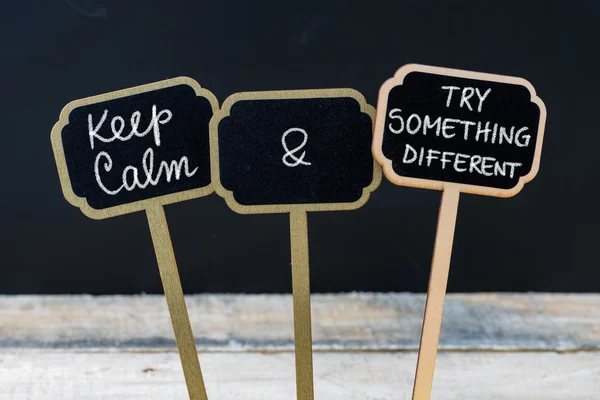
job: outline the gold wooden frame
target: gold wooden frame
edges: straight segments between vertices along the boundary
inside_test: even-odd
[[[351,210],[359,208],[367,202],[371,194],[380,185],[382,176],[381,169],[374,159],[373,164],[373,180],[368,186],[363,188],[363,194],[357,201],[348,203],[324,203],[300,204],[252,205],[242,205],[235,200],[232,192],[222,186],[220,178],[218,140],[218,124],[230,115],[231,108],[237,101],[255,100],[298,99],[350,97],[359,103],[361,112],[367,114],[374,122],[376,113],[374,108],[366,102],[364,96],[354,89],[345,88],[341,89],[288,90],[280,91],[244,92],[233,94],[224,101],[220,110],[213,118],[210,123],[211,162],[212,170],[212,180],[217,194],[224,198],[229,207],[238,213],[245,214],[290,213],[297,211],[320,211]]]
[[[215,96],[209,91],[203,88],[193,79],[186,77],[175,78],[125,89],[72,101],[65,106],[61,112],[59,120],[54,126],[51,133],[51,140],[60,180],[64,196],[69,203],[79,208],[87,216],[94,219],[102,219],[144,210],[157,205],[164,205],[209,195],[214,191],[212,183],[203,187],[137,201],[100,210],[91,207],[88,203],[86,198],[77,196],[72,189],[64,152],[61,133],[63,128],[68,124],[71,111],[78,107],[121,98],[179,85],[187,85],[193,88],[197,96],[206,98],[210,103],[214,116],[218,111],[218,102]]]

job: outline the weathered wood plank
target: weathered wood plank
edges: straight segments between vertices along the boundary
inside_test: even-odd
[[[185,399],[186,392],[179,360],[175,352],[79,352],[70,350],[4,349],[0,354],[0,400],[101,400],[113,399],[144,400]],[[448,400],[543,400],[597,399],[600,392],[600,366],[597,353],[560,354],[551,352],[529,353],[443,352],[439,354],[432,398]],[[414,352],[392,353],[361,352],[357,353],[315,353],[315,398],[327,400],[354,400],[410,399],[416,356]],[[289,400],[295,398],[294,373],[294,359],[292,353],[203,353],[199,354],[210,400]]]
[[[0,296],[0,348],[21,347],[38,348],[121,348],[167,349],[176,348],[164,296]],[[440,346],[440,350],[554,350],[559,351],[600,350],[600,294],[451,294],[447,296]],[[425,298],[422,294],[341,294],[341,295],[313,295],[313,335],[315,350],[417,350]],[[197,345],[201,351],[262,351],[266,350],[293,351],[293,320],[291,295],[195,295],[186,297]]]

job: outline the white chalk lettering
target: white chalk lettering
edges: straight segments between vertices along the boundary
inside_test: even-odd
[[[402,160],[403,164],[413,164],[430,168],[439,168],[442,170],[450,169],[460,173],[479,174],[487,177],[496,176],[506,176],[508,168],[510,178],[514,178],[517,168],[522,166],[520,162],[500,161],[493,157],[478,155],[471,155],[449,151],[441,151],[433,149],[427,149],[424,147],[416,148],[409,144],[405,144],[405,149]]]
[[[112,118],[110,124],[110,128],[112,136],[106,137],[99,134],[99,132],[107,118],[109,110],[105,109],[98,123],[94,126],[92,119],[92,115],[88,113],[88,132],[91,148],[94,149],[94,140],[98,140],[104,143],[110,143],[115,140],[126,141],[130,139],[134,136],[141,137],[152,131],[154,135],[154,141],[157,146],[160,146],[161,142],[160,125],[164,125],[172,119],[172,113],[169,109],[164,109],[157,112],[157,105],[152,105],[152,116],[148,127],[145,131],[140,133],[138,129],[141,117],[140,111],[135,111],[131,116],[130,120],[131,130],[127,135],[122,136],[125,126],[124,118],[118,115]]]
[[[491,88],[489,88],[482,94],[480,93],[479,88],[476,88],[476,95],[477,95],[479,99],[479,104],[477,109],[480,113],[482,110],[483,101],[485,100],[491,91]]]
[[[477,129],[475,137],[476,142],[477,141],[479,141],[480,135],[483,134],[484,134],[484,140],[486,139],[489,132],[491,132],[491,130],[489,127],[490,121],[486,122],[483,129],[481,127],[481,122],[478,122],[477,125]]]
[[[486,114],[464,120],[446,116],[440,116],[410,111],[409,105],[403,105],[404,112],[399,108],[394,108],[388,111],[386,124],[389,132],[398,135],[405,132],[419,140],[419,135],[432,137],[423,141],[426,146],[444,140],[453,141],[446,147],[441,144],[433,148],[404,143],[405,148],[402,154],[402,163],[420,167],[439,169],[439,179],[452,181],[454,173],[478,175],[484,177],[517,178],[527,173],[521,170],[523,163],[503,160],[501,149],[493,150],[491,145],[515,146],[521,148],[529,147],[532,142],[535,147],[535,133],[527,126],[510,126],[505,120],[513,116],[508,115],[500,122],[496,122]],[[483,112],[483,104],[489,104],[488,108],[493,108],[495,103],[485,103],[491,94],[492,88],[469,86],[438,86],[442,93],[438,92],[437,102],[445,101],[446,108],[465,109],[473,113],[467,115],[473,116]],[[511,152],[506,152],[507,156],[512,156],[518,159],[527,159],[530,155],[521,153],[516,155]],[[464,154],[459,151],[468,149],[477,154]],[[473,142],[473,144],[461,147],[462,142]],[[399,158],[402,144],[398,144],[399,150],[397,157]],[[460,112],[464,118],[466,110]],[[90,124],[91,129],[96,127]]]
[[[462,122],[460,120],[448,118],[445,118],[442,125],[442,136],[447,139],[452,139],[455,135],[455,133],[446,133],[447,131],[452,130],[456,127],[452,125],[447,125],[449,124]]]
[[[497,176],[501,175],[502,176],[506,176],[506,163],[501,163],[497,162],[494,166],[494,175]]]
[[[402,160],[404,164],[409,164],[414,162],[417,158],[417,153],[415,149],[411,146],[408,144],[406,144],[405,147],[405,151],[404,155],[403,160]],[[409,160],[407,157],[409,153],[410,151],[412,154],[412,159]]]
[[[473,155],[470,160],[469,172],[472,173],[475,171],[482,175],[482,172],[480,168],[477,166],[481,163],[482,157],[478,155]]]
[[[451,86],[442,86],[441,89],[444,90],[448,90],[448,95],[446,103],[446,108],[450,107],[451,100],[452,94],[454,90],[459,90],[460,88],[461,87]]]
[[[462,125],[463,129],[459,137],[466,141],[471,140],[494,144],[498,143],[501,144],[505,143],[514,144],[520,147],[528,147],[531,140],[531,135],[523,133],[530,129],[527,127],[522,127],[515,134],[516,126],[506,127],[490,121],[472,121],[449,118],[438,117],[433,120],[431,116],[426,115],[422,118],[416,113],[410,114],[406,120],[400,115],[401,109],[395,108],[388,113],[388,117],[393,120],[388,125],[390,132],[395,134],[399,134],[405,131],[411,135],[415,135],[421,132],[424,136],[433,131],[437,137],[442,137],[445,139],[452,139],[456,137],[458,125]]]
[[[511,169],[510,174],[510,178],[512,178],[514,177],[514,173],[515,167],[519,167],[523,165],[522,164],[517,162],[506,162],[505,164],[509,166]]]
[[[430,167],[431,165],[431,161],[439,158],[436,156],[440,154],[440,151],[432,149],[428,149],[428,154],[426,158],[427,160],[427,166]]]
[[[471,121],[460,121],[458,122],[464,125],[464,139],[465,141],[468,140],[468,132],[469,126],[472,126],[476,125],[475,122]]]
[[[460,157],[469,158],[469,156],[464,154],[458,153],[457,152],[454,164],[454,169],[458,172],[464,172],[468,169],[466,168],[459,168],[459,166],[458,165],[462,163],[466,163],[466,160],[461,160]]]
[[[308,134],[305,129],[299,128],[290,128],[283,133],[281,140],[282,146],[285,152],[282,158],[283,164],[289,167],[296,167],[299,165],[303,165],[310,166],[311,162],[303,161],[306,155],[306,151],[302,152],[298,158],[295,154],[303,148],[306,144],[308,140]],[[288,147],[286,139],[288,135],[293,132],[298,132],[303,134],[303,140],[301,144],[291,150]],[[293,161],[288,161],[289,158]]]
[[[475,90],[475,89],[471,87],[467,87],[462,89],[461,98],[459,106],[461,108],[462,108],[464,103],[467,107],[470,111],[474,111],[473,110],[469,102],[469,99],[474,96]]]
[[[522,135],[522,132],[528,131],[528,127],[523,127],[516,132],[515,139],[515,144],[519,147],[527,147],[529,144],[531,137],[529,134],[525,135]],[[521,138],[523,138],[525,142],[521,142]]]
[[[400,128],[395,128],[392,126],[392,122],[390,122],[389,127],[389,129],[392,133],[397,134],[401,134],[404,129],[404,121],[400,115],[401,109],[397,108],[395,108],[390,111],[388,115],[390,119],[398,119],[400,124]]]
[[[510,144],[514,143],[513,142],[514,136],[514,126],[510,128],[509,133],[508,135],[505,127],[500,127],[499,134],[499,144],[503,144],[503,140]]]
[[[435,127],[436,129],[436,136],[439,136],[441,128],[441,117],[437,117],[432,124],[429,115],[425,115],[424,119],[423,120],[423,135],[427,135],[427,129],[431,129]]]
[[[93,126],[92,115],[88,113],[88,129],[90,141],[91,149],[94,149],[94,137],[106,143],[113,140],[108,140],[101,136],[96,134],[97,133],[106,119],[109,110],[104,110],[103,114],[101,118],[96,127]]]
[[[144,182],[140,180],[138,168],[131,165],[126,166],[121,174],[122,185],[115,189],[109,189],[104,184],[100,172],[100,166],[101,162],[105,173],[111,172],[113,165],[112,159],[108,153],[104,151],[99,152],[95,159],[94,170],[96,181],[100,188],[106,193],[110,195],[117,195],[121,190],[132,191],[137,188],[144,189],[149,185],[157,186],[164,172],[165,179],[169,184],[173,178],[180,180],[182,176],[182,172],[188,178],[194,176],[198,170],[198,166],[190,171],[188,156],[182,156],[179,161],[175,160],[169,162],[165,161],[161,161],[155,176],[153,178],[154,166],[154,153],[152,148],[148,148],[144,154],[142,160],[142,169],[146,178]]]
[[[406,129],[409,134],[413,134],[413,135],[417,133],[421,127],[422,122],[418,114],[411,114],[407,120],[406,125]],[[418,121],[417,122],[417,126],[413,129],[411,129],[411,121],[413,121],[414,120]]]
[[[494,175],[494,172],[490,172],[486,170],[491,169],[493,170],[495,159],[496,158],[490,157],[482,157],[481,170],[483,175],[488,176],[490,176]]]
[[[456,154],[453,152],[444,151],[440,160],[440,161],[442,164],[442,169],[445,169],[447,163],[451,161],[451,160],[445,157],[449,156],[453,156]]]

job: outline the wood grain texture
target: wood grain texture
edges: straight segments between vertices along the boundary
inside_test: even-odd
[[[290,216],[290,232],[292,263],[292,276],[293,298],[295,356],[297,400],[314,400],[313,366],[311,320],[309,253],[307,215],[306,211],[291,211]]]
[[[148,400],[181,399],[186,397],[184,380],[177,354],[173,352],[82,352],[71,350],[10,349],[0,352],[0,400],[105,400],[109,399]],[[596,400],[600,391],[600,366],[598,353],[559,354],[550,352],[537,353],[439,352],[432,398],[450,400]],[[410,400],[416,353],[359,352],[353,353],[315,353],[315,399],[327,400]],[[289,400],[295,398],[294,357],[292,353],[200,353],[209,400]]]
[[[147,214],[149,226],[155,250],[158,265],[166,300],[171,318],[172,325],[185,378],[190,400],[207,400],[207,396],[190,322],[187,311],[183,290],[181,284],[170,235],[163,206],[159,205],[147,208]]]
[[[413,393],[413,400],[430,400],[431,392],[443,314],[454,236],[460,193],[458,185],[447,185],[443,192],[439,213],[435,243],[425,308]]]
[[[20,347],[33,348],[97,348],[160,350],[176,348],[164,295],[141,295],[134,296],[0,296],[0,348]],[[600,294],[447,294],[440,340],[440,351],[482,350],[497,351],[523,350],[530,351],[600,351]],[[414,351],[418,349],[425,299],[423,294],[389,294],[356,293],[333,295],[315,294],[311,296],[314,350]],[[293,315],[291,295],[194,295],[185,297],[198,349],[203,351],[293,351]]]

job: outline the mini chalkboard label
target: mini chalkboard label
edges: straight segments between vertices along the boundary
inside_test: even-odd
[[[290,213],[290,242],[291,246],[297,400],[314,400],[310,295],[309,256],[307,211],[350,210],[362,206],[381,182],[381,167],[374,161],[371,151],[375,111],[357,91],[350,89],[308,90],[237,93],[229,97],[210,123],[212,168],[212,174],[216,192],[225,199],[230,208],[239,213]]]
[[[219,107],[215,96],[190,78],[181,77],[74,101],[65,106],[51,133],[52,146],[64,195],[71,204],[80,208],[87,217],[101,219],[142,210],[146,211],[151,235],[190,399],[195,400],[208,400],[179,276],[163,205],[212,194],[209,130],[209,122]]]
[[[144,209],[150,204],[166,204],[206,195],[213,192],[210,173],[209,122],[218,107],[215,96],[190,78],[177,78],[71,102],[63,110],[59,121],[52,131],[52,142],[65,196],[69,202],[81,208],[86,215],[95,218],[103,218]]]
[[[238,93],[228,98],[220,111],[211,122],[212,157],[215,161],[213,175],[217,193],[224,197],[233,210],[244,213],[288,212],[294,209],[301,209],[305,211],[353,209],[363,205],[381,180],[380,168],[374,161],[370,150],[375,112],[360,93],[350,89],[324,89],[317,90]]]
[[[383,166],[384,174],[393,184],[443,190],[439,214],[413,392],[413,400],[430,400],[445,295],[447,285],[460,192],[492,196],[507,197],[517,194],[527,182],[535,177],[539,167],[546,117],[546,108],[529,81],[519,78],[420,65],[408,65],[399,69],[394,77],[385,82],[380,89],[373,144],[373,156]]]
[[[533,179],[538,170],[546,115],[546,110],[531,84],[523,79],[510,77],[418,65],[409,65],[400,69],[393,78],[384,83],[380,92],[373,150],[375,157],[383,166],[385,175],[395,184],[436,189],[443,189],[446,183],[459,184],[461,192],[507,197],[516,194],[525,183]]]

